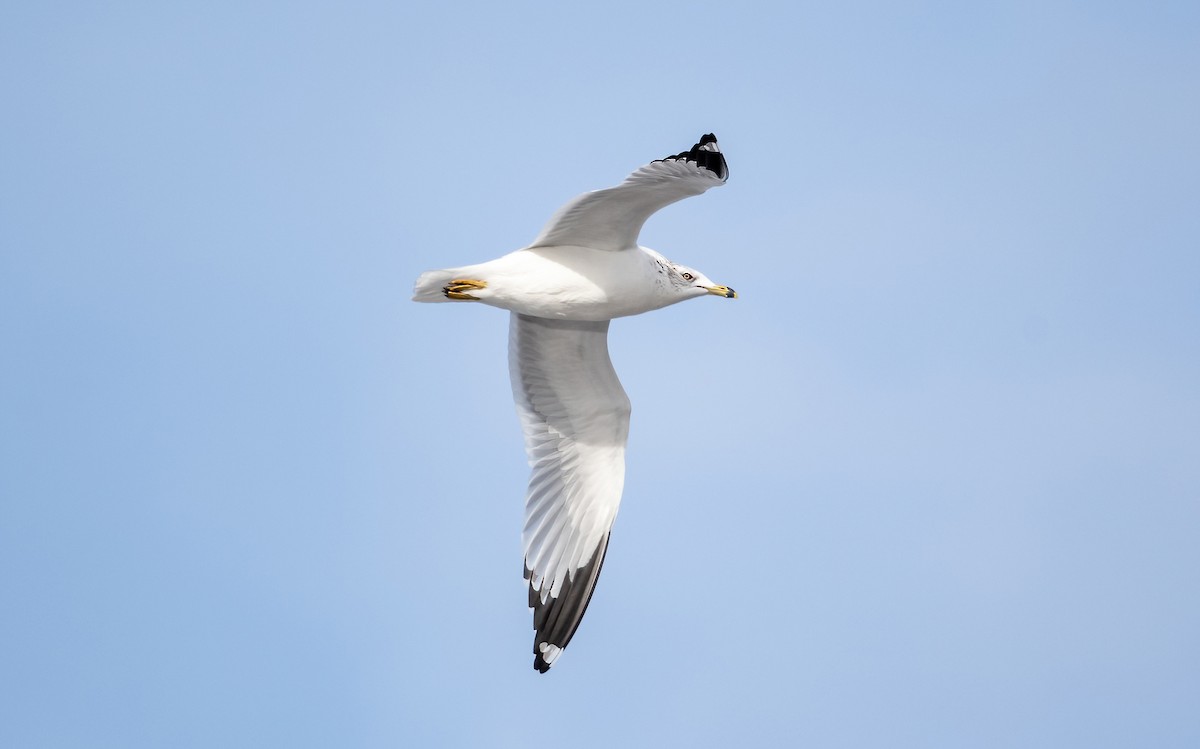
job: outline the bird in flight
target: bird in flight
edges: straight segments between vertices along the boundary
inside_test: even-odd
[[[623,491],[630,404],[611,363],[606,342],[610,319],[639,314],[700,296],[737,297],[733,289],[713,283],[703,274],[636,243],[646,219],[662,207],[726,183],[729,170],[714,135],[706,134],[687,151],[643,165],[615,187],[586,193],[563,205],[530,245],[489,262],[426,272],[415,283],[413,301],[479,303],[510,310],[509,363],[512,388],[532,472],[527,489],[522,539],[529,606],[533,609],[535,670],[546,673],[575,634],[596,586]]]

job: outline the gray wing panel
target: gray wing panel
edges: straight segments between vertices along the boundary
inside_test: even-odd
[[[550,220],[530,247],[579,246],[614,251],[635,248],[640,231],[648,217],[665,206],[724,183],[728,177],[728,168],[715,137],[710,134],[704,136],[689,151],[652,162],[634,172],[618,186],[583,194],[562,207]]]
[[[530,603],[534,610],[536,667],[544,671],[571,639],[585,611],[598,578],[611,527],[619,507],[624,479],[624,457],[630,414],[630,404],[611,364],[607,344],[608,322],[583,322],[542,319],[513,313],[510,328],[510,371],[515,401],[524,432],[526,449],[532,470],[526,500],[523,542]]]

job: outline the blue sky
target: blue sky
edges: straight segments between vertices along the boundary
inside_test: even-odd
[[[1200,14],[1193,3],[613,3],[577,8],[548,4],[46,4],[0,9],[0,346],[0,744],[17,747],[520,746],[551,740],[585,746],[1191,747],[1200,741],[1200,58]],[[533,672],[518,539],[526,468],[506,374],[506,314],[491,308],[410,304],[410,284],[422,270],[486,260],[526,244],[558,206],[580,192],[612,185],[647,160],[681,150],[712,130],[729,158],[730,183],[654,216],[641,242],[740,291],[736,303],[706,298],[612,325],[611,352],[634,406],[625,498],[599,588],[577,637],[550,675]]]

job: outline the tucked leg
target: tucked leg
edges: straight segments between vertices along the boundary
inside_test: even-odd
[[[485,281],[470,279],[454,279],[443,287],[443,293],[447,298],[455,300],[478,300],[478,297],[470,295],[467,291],[486,288],[487,284]]]

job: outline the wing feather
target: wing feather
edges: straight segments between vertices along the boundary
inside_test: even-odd
[[[618,186],[583,194],[565,205],[552,217],[530,247],[581,246],[604,250],[619,251],[636,247],[640,230],[650,215],[670,204],[724,183],[728,177],[728,168],[714,135],[706,134],[688,151],[651,162],[632,173]]]
[[[535,669],[545,672],[568,644],[584,614],[598,578],[623,489],[625,448],[628,434],[630,404],[612,366],[607,347],[608,321],[588,322],[541,319],[513,313],[510,328],[510,370],[515,401],[525,436],[526,450],[532,470],[527,494],[523,540],[530,606],[534,609]]]

